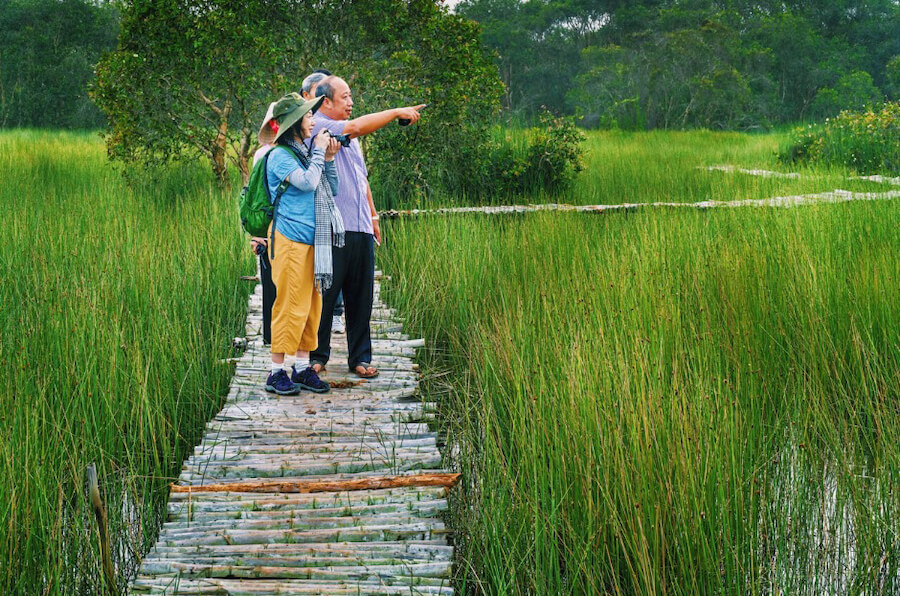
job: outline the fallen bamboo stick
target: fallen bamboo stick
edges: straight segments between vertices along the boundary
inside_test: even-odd
[[[442,474],[423,474],[404,476],[387,476],[348,480],[322,481],[276,481],[224,483],[201,486],[186,486],[171,484],[171,492],[180,493],[210,492],[301,493],[324,492],[337,492],[405,487],[440,486],[451,488],[457,484],[461,475],[457,473],[444,473]]]
[[[95,464],[91,463],[87,468],[86,474],[90,500],[97,520],[99,530],[101,557],[101,562],[104,573],[106,589],[108,594],[114,594],[118,592],[115,570],[111,558],[110,541],[107,512],[100,495],[98,475]]]

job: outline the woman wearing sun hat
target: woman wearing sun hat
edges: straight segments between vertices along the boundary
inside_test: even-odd
[[[263,237],[251,237],[251,250],[258,258],[260,283],[262,287],[262,332],[264,345],[271,346],[271,316],[276,294],[276,290],[272,280],[271,265],[268,255],[267,246],[267,239]],[[270,102],[266,114],[257,136],[259,147],[254,154],[252,164],[254,165],[265,157],[266,153],[273,147],[274,133],[270,125],[273,115],[273,111],[277,102]]]
[[[309,351],[316,348],[322,302],[321,293],[332,283],[331,245],[342,246],[344,235],[343,223],[333,201],[333,196],[338,190],[337,172],[333,160],[341,145],[327,133],[320,133],[313,141],[311,150],[304,147],[302,140],[310,137],[314,125],[312,115],[322,103],[322,97],[305,102],[298,94],[288,94],[273,105],[272,118],[268,122],[274,147],[268,156],[266,171],[270,194],[276,206],[269,234],[268,250],[272,265],[272,277],[277,291],[272,313],[272,367],[265,389],[283,395],[292,395],[303,389],[323,393],[330,389],[308,365]],[[284,354],[296,354],[296,362],[288,370]]]

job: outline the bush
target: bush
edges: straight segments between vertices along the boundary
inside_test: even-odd
[[[900,174],[900,145],[897,141],[900,136],[900,102],[887,102],[877,109],[869,109],[863,112],[853,112],[845,111],[835,118],[826,120],[823,125],[811,125],[795,131],[791,144],[780,153],[779,158],[784,164],[807,161],[846,166],[861,174],[882,174],[895,175]]]
[[[826,87],[819,90],[816,95],[811,108],[813,116],[817,118],[833,117],[843,110],[858,110],[870,107],[883,99],[883,95],[874,82],[870,74],[864,71],[855,71],[841,76],[834,87]]]
[[[510,198],[521,201],[521,194],[556,193],[565,189],[583,168],[581,143],[584,137],[571,118],[554,116],[547,111],[538,116],[538,126],[525,129],[498,128],[484,152],[472,159],[472,172],[456,188],[448,189],[466,194],[469,198],[481,203],[502,202]]]

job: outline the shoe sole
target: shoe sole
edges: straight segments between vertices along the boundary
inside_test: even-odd
[[[295,384],[295,389],[288,391],[281,391],[277,389],[271,385],[266,385],[265,390],[270,393],[275,393],[279,395],[295,395],[299,393],[301,389],[300,388],[301,386]]]
[[[296,383],[301,389],[309,391],[320,394],[328,393],[331,389],[330,386],[323,387],[318,389],[301,383]]]

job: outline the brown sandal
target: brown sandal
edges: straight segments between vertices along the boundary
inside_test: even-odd
[[[365,379],[374,378],[379,375],[379,371],[368,363],[362,362],[353,367],[352,371],[357,377]],[[361,368],[362,372],[359,372]]]

